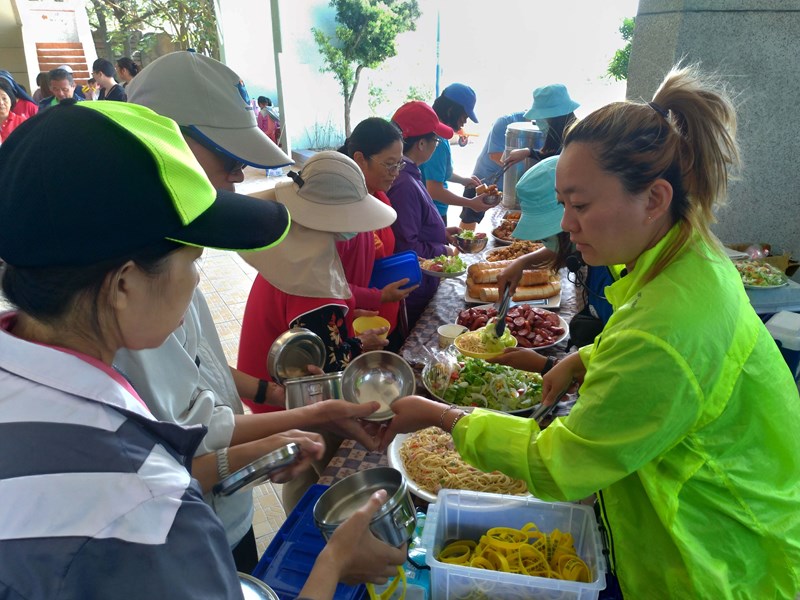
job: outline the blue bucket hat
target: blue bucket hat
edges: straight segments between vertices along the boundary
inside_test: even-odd
[[[553,84],[536,88],[533,93],[533,103],[530,109],[525,113],[524,118],[529,120],[544,119],[567,115],[572,112],[581,105],[571,99],[566,88],[563,84]]]
[[[516,197],[519,201],[522,213],[520,220],[514,231],[514,238],[525,240],[541,240],[552,236],[562,231],[561,222],[565,209],[556,201],[555,184],[555,174],[558,156],[552,156],[541,161],[525,172],[518,182],[516,188]]]
[[[447,86],[443,91],[441,95],[461,105],[467,115],[473,122],[478,123],[478,120],[474,113],[474,109],[476,102],[476,95],[473,89],[461,83],[454,83]]]

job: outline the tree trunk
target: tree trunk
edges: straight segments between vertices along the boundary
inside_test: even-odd
[[[349,138],[351,134],[351,126],[350,117],[351,103],[350,98],[347,93],[344,96],[344,118],[345,138]]]

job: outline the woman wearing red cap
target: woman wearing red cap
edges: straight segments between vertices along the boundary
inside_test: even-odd
[[[433,109],[422,101],[414,101],[405,104],[398,109],[391,119],[403,133],[403,157],[404,167],[387,193],[397,213],[397,219],[392,226],[395,238],[395,248],[397,252],[413,249],[420,257],[431,258],[445,254],[452,254],[453,250],[448,244],[452,242],[451,236],[459,231],[457,227],[447,229],[422,178],[419,166],[429,160],[442,139],[449,139],[453,134],[453,129],[441,122]],[[420,286],[406,298],[406,305],[409,327],[413,326],[438,288],[439,280],[424,274]]]

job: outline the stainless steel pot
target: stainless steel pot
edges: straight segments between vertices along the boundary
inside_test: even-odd
[[[370,522],[370,529],[377,538],[397,548],[412,537],[416,524],[416,512],[405,480],[399,471],[390,467],[376,467],[355,473],[337,482],[321,495],[313,510],[315,523],[325,538],[329,540],[337,527],[367,502],[372,494],[381,489],[387,490],[389,497],[385,504],[379,509]]]
[[[537,150],[541,149],[544,143],[545,137],[543,132],[530,122],[519,122],[508,125],[506,132],[506,146],[504,156],[516,149],[532,147]],[[511,210],[519,210],[520,206],[515,193],[516,184],[525,172],[537,162],[529,158],[514,165],[505,172],[503,182],[503,194],[502,205]]]
[[[308,329],[297,327],[288,330],[276,338],[269,350],[267,361],[267,371],[275,382],[282,383],[286,380],[304,377],[309,375],[308,368],[309,364],[322,367],[325,363],[325,347],[320,337]]]
[[[343,398],[342,387],[343,372],[337,372],[320,375],[314,375],[284,380],[286,403],[287,408],[297,408],[325,400]]]

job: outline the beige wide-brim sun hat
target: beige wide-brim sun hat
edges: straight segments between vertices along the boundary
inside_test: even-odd
[[[275,187],[276,199],[287,207],[292,219],[310,229],[331,232],[359,232],[377,230],[387,227],[395,221],[397,214],[392,208],[368,193],[364,176],[358,165],[351,158],[337,151],[321,151],[312,156],[304,165],[300,172],[289,172],[289,180],[279,181]]]

